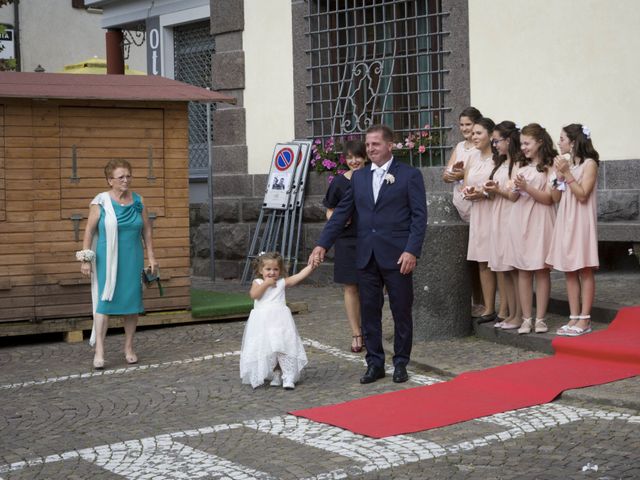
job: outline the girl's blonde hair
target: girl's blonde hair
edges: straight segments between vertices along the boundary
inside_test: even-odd
[[[280,253],[276,252],[264,252],[259,254],[253,261],[253,267],[256,278],[263,279],[261,272],[263,266],[265,261],[276,261],[280,270],[282,278],[287,276],[287,271],[284,260]]]

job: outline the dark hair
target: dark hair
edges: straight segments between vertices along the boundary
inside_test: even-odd
[[[112,176],[113,171],[119,168],[126,168],[132,176],[133,172],[131,165],[127,160],[121,159],[112,159],[105,165],[104,170],[105,177],[108,181]]]
[[[476,108],[472,106],[470,106],[466,108],[459,114],[458,120],[459,119],[463,117],[466,117],[472,120],[473,123],[478,123],[478,122],[483,116],[480,111]]]
[[[585,134],[583,130],[584,126],[581,124],[574,123],[566,126],[562,129],[570,140],[574,142],[573,153],[574,157],[578,157],[580,160],[581,165],[586,159],[591,158],[599,165],[599,154],[594,148],[590,137]]]
[[[541,142],[539,152],[542,162],[536,166],[537,172],[546,172],[548,167],[552,166],[554,158],[559,154],[555,148],[552,140],[546,129],[537,123],[531,123],[522,128],[520,133],[533,138],[537,141]],[[518,162],[521,166],[528,165],[531,160],[526,158],[524,154],[520,150]]]
[[[381,133],[383,140],[389,142],[393,142],[393,132],[391,128],[386,125],[380,124],[376,124],[367,129],[366,134],[373,133]]]
[[[343,149],[343,153],[346,155],[350,153],[353,156],[362,158],[366,160],[367,158],[366,147],[365,143],[360,140],[353,139],[345,142]]]
[[[265,261],[273,260],[277,262],[283,277],[287,276],[287,271],[285,267],[285,263],[283,258],[281,254],[277,252],[265,252],[258,255],[253,261],[253,267],[254,273],[257,278],[263,278],[260,272],[263,266]]]
[[[494,131],[497,131],[501,138],[509,141],[508,154],[509,162],[509,177],[511,177],[512,171],[518,157],[520,150],[520,131],[514,122],[506,120],[496,125]],[[507,155],[500,155],[496,152],[494,155],[494,161],[495,167],[491,173],[490,179],[493,179],[494,174],[497,170],[507,159]]]

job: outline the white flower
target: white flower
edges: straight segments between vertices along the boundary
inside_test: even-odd
[[[395,178],[392,174],[388,173],[384,176],[384,181],[389,184],[393,184],[395,182]]]
[[[95,253],[88,249],[84,249],[86,250],[81,250],[76,252],[76,260],[83,262],[91,262],[95,257]]]
[[[591,130],[587,126],[583,125],[582,127],[582,131],[584,135],[585,135],[587,139],[590,139]]]

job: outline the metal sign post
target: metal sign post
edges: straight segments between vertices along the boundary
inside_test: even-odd
[[[300,240],[304,187],[308,170],[308,165],[311,149],[311,141],[296,141],[289,143],[279,143],[275,146],[265,192],[263,203],[247,256],[242,277],[243,284],[249,283],[250,277],[251,262],[263,251],[279,251],[288,265],[293,264],[293,272],[297,270],[297,257]],[[295,243],[296,259],[290,256]],[[297,235],[294,242],[294,234],[297,230]]]

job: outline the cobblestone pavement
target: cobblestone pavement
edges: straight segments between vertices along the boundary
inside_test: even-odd
[[[307,301],[310,312],[295,317],[306,346],[310,364],[294,392],[272,387],[251,388],[238,382],[238,360],[244,322],[207,323],[141,330],[136,337],[140,364],[128,367],[121,352],[123,334],[115,332],[107,337],[107,369],[98,373],[90,369],[92,354],[87,344],[33,343],[0,347],[0,479],[183,479],[202,478],[327,479],[350,478],[379,479],[605,479],[640,478],[640,411],[579,400],[564,400],[433,430],[376,440],[287,415],[288,411],[447,380],[448,373],[536,358],[542,355],[469,338],[416,345],[416,357],[428,358],[437,369],[428,369],[420,362],[411,365],[411,382],[397,385],[388,378],[363,387],[357,380],[364,370],[363,355],[349,353],[350,338],[342,312],[340,289],[305,285],[288,291],[288,299]],[[217,290],[241,291],[245,288],[230,282],[214,285]],[[385,339],[392,337],[388,311],[385,320]],[[195,283],[211,288],[202,278]]]

